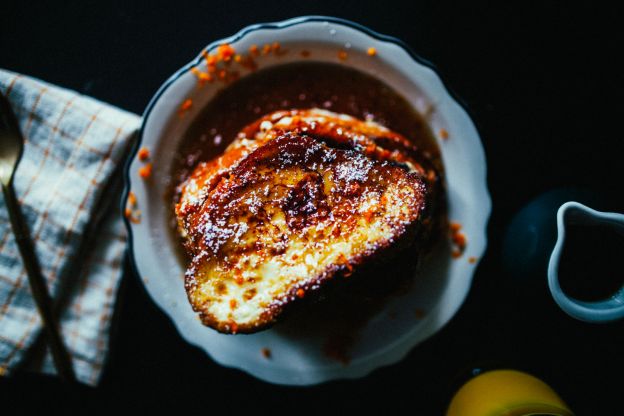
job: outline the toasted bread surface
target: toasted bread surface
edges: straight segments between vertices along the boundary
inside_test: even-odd
[[[317,290],[333,279],[353,274],[370,260],[404,239],[421,240],[430,233],[435,201],[434,194],[439,191],[439,175],[407,139],[375,123],[358,120],[349,116],[314,109],[275,112],[244,128],[220,158],[200,164],[180,188],[180,200],[176,208],[179,229],[192,260],[185,276],[185,287],[192,306],[199,313],[203,323],[225,333],[252,332],[265,328],[276,321],[287,306]]]

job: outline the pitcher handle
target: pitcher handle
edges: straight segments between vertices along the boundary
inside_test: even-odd
[[[557,220],[558,238],[550,258],[548,268],[548,285],[554,300],[564,312],[577,319],[587,322],[606,322],[616,320],[624,317],[624,287],[607,299],[599,301],[587,302],[570,297],[564,293],[560,286],[558,272],[560,259],[565,239],[565,216],[568,211],[575,211],[590,217],[592,222],[610,224],[624,228],[624,214],[599,212],[577,202],[571,201],[565,203],[558,209]]]

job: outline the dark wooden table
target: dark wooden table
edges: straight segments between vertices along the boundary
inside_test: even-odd
[[[545,270],[514,279],[502,265],[501,248],[507,225],[520,208],[543,192],[562,186],[585,186],[609,200],[610,206],[624,213],[622,182],[624,178],[622,112],[624,71],[617,58],[622,52],[622,14],[615,10],[548,6],[514,8],[503,4],[402,4],[385,1],[305,2],[265,2],[254,4],[232,2],[171,3],[167,5],[70,1],[36,5],[21,1],[8,1],[0,14],[0,66],[68,87],[140,114],[160,83],[212,41],[230,35],[249,24],[309,14],[324,14],[347,18],[406,41],[418,54],[435,63],[442,77],[466,103],[480,131],[488,161],[488,181],[493,201],[488,250],[476,273],[471,293],[458,314],[442,331],[414,349],[404,361],[355,381],[338,381],[308,388],[291,388],[266,384],[241,372],[221,367],[180,337],[167,317],[154,305],[135,276],[126,268],[119,305],[120,316],[102,383],[98,388],[72,389],[49,377],[25,373],[0,381],[3,409],[30,407],[86,410],[160,408],[215,412],[216,406],[233,410],[287,411],[366,410],[400,411],[414,415],[441,415],[458,385],[476,368],[509,367],[531,372],[549,383],[580,415],[616,414],[621,407],[624,364],[624,323],[592,325],[573,320],[556,308],[545,287]]]

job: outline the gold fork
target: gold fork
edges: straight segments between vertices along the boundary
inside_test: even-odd
[[[0,181],[11,224],[28,277],[33,297],[42,320],[49,343],[53,360],[58,373],[63,379],[72,382],[76,380],[70,356],[60,336],[58,326],[52,310],[52,301],[36,255],[28,227],[23,217],[13,186],[13,178],[22,153],[24,140],[15,117],[7,99],[0,92]]]

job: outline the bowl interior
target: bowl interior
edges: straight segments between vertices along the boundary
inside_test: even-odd
[[[351,67],[379,78],[395,90],[400,92],[427,121],[434,133],[445,129],[449,135],[448,140],[438,139],[446,172],[449,219],[461,223],[468,240],[467,251],[458,259],[451,259],[449,246],[441,245],[420,274],[415,285],[409,292],[392,300],[362,328],[350,352],[351,362],[347,365],[326,355],[322,329],[303,330],[285,325],[252,335],[238,336],[223,335],[201,325],[188,303],[182,282],[185,266],[178,255],[177,241],[172,239],[168,227],[170,205],[163,195],[169,184],[172,161],[181,139],[201,110],[225,84],[211,83],[199,88],[197,78],[190,70],[193,66],[206,72],[205,62],[201,55],[170,78],[157,93],[145,113],[140,146],[150,148],[154,174],[149,180],[142,180],[137,173],[143,163],[135,158],[129,165],[129,184],[137,199],[143,217],[139,224],[128,224],[132,234],[131,245],[137,270],[151,296],[172,319],[187,340],[203,348],[218,362],[244,370],[264,380],[284,384],[312,384],[336,378],[359,377],[380,366],[398,361],[415,345],[439,330],[455,313],[467,295],[476,263],[467,259],[481,257],[486,245],[485,232],[490,205],[485,178],[485,157],[476,129],[463,108],[453,99],[432,69],[416,60],[400,44],[350,23],[326,18],[303,18],[279,23],[252,27],[218,43],[229,43],[238,51],[247,51],[252,46],[279,42],[284,53],[279,56],[273,54],[257,57],[259,69],[303,60],[336,63]],[[180,116],[180,106],[187,99],[192,99],[192,106]],[[261,352],[264,347],[272,351],[271,360],[264,357]],[[377,52],[374,57],[366,53],[372,46]],[[347,53],[347,59],[340,59],[340,51]],[[309,51],[309,57],[303,58],[301,51]],[[242,77],[249,72],[241,70]]]

